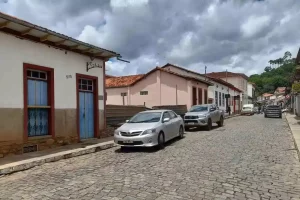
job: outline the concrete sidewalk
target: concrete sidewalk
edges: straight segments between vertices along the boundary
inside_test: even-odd
[[[285,116],[290,128],[293,135],[293,136],[295,143],[295,147],[296,147],[299,158],[300,160],[300,154],[299,150],[300,146],[300,117],[298,117],[292,114],[288,113],[286,113]]]
[[[102,139],[95,139],[86,141],[86,142],[68,145],[48,150],[40,151],[18,155],[10,156],[0,159],[0,176],[3,175],[13,173],[19,171],[25,170],[37,166],[42,165],[45,163],[54,162],[60,160],[83,155],[97,152],[106,149],[110,148],[114,146],[113,137],[110,137]]]

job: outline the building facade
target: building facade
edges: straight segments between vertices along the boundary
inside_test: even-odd
[[[242,105],[248,104],[248,77],[244,74],[240,73],[226,72],[214,72],[212,73],[208,73],[207,76],[215,78],[218,78],[230,83],[240,90],[242,91],[241,102]]]
[[[241,90],[237,88],[233,85],[221,79],[207,76],[205,76],[196,72],[168,63],[163,68],[170,71],[187,76],[194,77],[203,80],[207,80],[213,83],[213,85],[209,86],[208,91],[208,99],[209,99],[208,103],[213,103],[217,105],[220,109],[226,111],[228,106],[232,107],[231,108],[231,112],[237,112],[241,109],[240,105],[240,101],[236,98],[235,100],[234,97],[235,96],[241,95]],[[228,98],[226,98],[226,94],[228,94],[231,96]]]
[[[1,133],[0,142],[0,157],[9,154],[20,154],[29,150],[33,151],[76,142],[82,140],[101,136],[99,132],[105,128],[105,87],[104,83],[105,75],[105,62],[108,58],[117,56],[116,53],[96,47],[32,24],[1,13],[0,18],[0,24],[5,24],[0,30],[0,66],[2,70],[0,74],[0,89],[1,93],[0,104],[0,129]]]
[[[249,81],[247,86],[248,98],[248,104],[252,104],[256,101],[255,94],[255,84],[250,82]]]
[[[154,106],[171,105],[187,105],[188,110],[193,105],[207,103],[208,99],[208,86],[213,84],[208,81],[202,80],[197,78],[185,76],[159,67],[158,67],[143,75],[139,75],[116,77],[108,77],[106,80],[107,104],[122,105],[144,105],[151,108]]]

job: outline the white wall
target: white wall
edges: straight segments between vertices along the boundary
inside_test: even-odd
[[[127,96],[124,96],[124,104],[126,105],[130,105],[129,102],[129,96],[130,96],[128,92],[128,87],[122,87],[120,88],[106,88],[107,96],[107,100],[106,104],[119,105],[123,105],[123,96],[122,98],[121,93],[127,93]]]
[[[215,100],[212,102],[216,104],[215,99],[215,93],[217,90],[219,96],[220,92],[226,94],[230,94],[231,98],[227,101],[229,101],[228,105],[231,106],[231,110],[233,113],[233,107],[232,100],[233,96],[240,95],[241,95],[240,93],[230,88],[228,91],[228,87],[219,83],[213,81],[214,85],[209,87],[209,98],[213,98]],[[223,107],[223,103],[220,107],[219,102],[218,102],[218,105],[220,109],[226,111],[226,98],[225,100],[225,104]],[[218,95],[218,101],[219,101],[219,97]]]
[[[247,87],[247,91],[248,97],[251,97],[252,99],[253,95],[252,96],[253,85],[249,83],[248,83]]]
[[[27,63],[47,67],[54,68],[54,76],[55,108],[76,108],[76,73],[84,74],[99,77],[98,81],[99,95],[103,95],[103,68],[96,68],[92,69],[88,72],[86,72],[86,62],[90,61],[89,57],[68,51],[65,55],[65,50],[61,50],[38,43],[36,43],[26,40],[19,39],[11,35],[0,32],[0,67],[1,71],[0,76],[0,90],[1,94],[0,103],[0,107],[5,108],[23,108],[23,63]],[[99,109],[104,109],[104,101],[99,99]],[[103,60],[96,59],[93,61],[103,65]],[[67,79],[65,75],[71,75],[72,78]]]
[[[152,107],[154,106],[161,105],[161,101],[160,82],[160,72],[158,69],[157,71],[152,73],[146,77],[142,80],[137,82],[137,83],[130,87],[130,105],[144,105],[148,107]],[[140,95],[141,90],[142,91],[148,91],[148,95]]]

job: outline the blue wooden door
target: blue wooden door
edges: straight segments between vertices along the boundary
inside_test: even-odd
[[[80,139],[84,139],[93,138],[94,136],[94,100],[93,85],[93,81],[91,80],[80,79],[79,88],[79,117],[80,135]]]
[[[48,104],[48,87],[47,76],[45,72],[32,71],[28,70],[27,73],[27,92],[28,100],[27,98],[28,108],[28,114],[27,131],[29,137],[47,135],[49,134],[49,128],[48,124],[49,118],[49,110],[50,106]]]

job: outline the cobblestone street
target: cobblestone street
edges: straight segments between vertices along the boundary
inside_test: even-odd
[[[292,137],[285,119],[266,119],[261,115],[255,115],[231,118],[225,121],[225,127],[217,128],[209,132],[203,131],[187,133],[184,139],[170,143],[161,151],[151,151],[142,149],[119,152],[117,147],[96,153],[47,164],[0,178],[0,199],[46,199],[122,199],[126,200],[141,199],[173,200],[180,199],[272,199],[300,199],[300,166]]]

